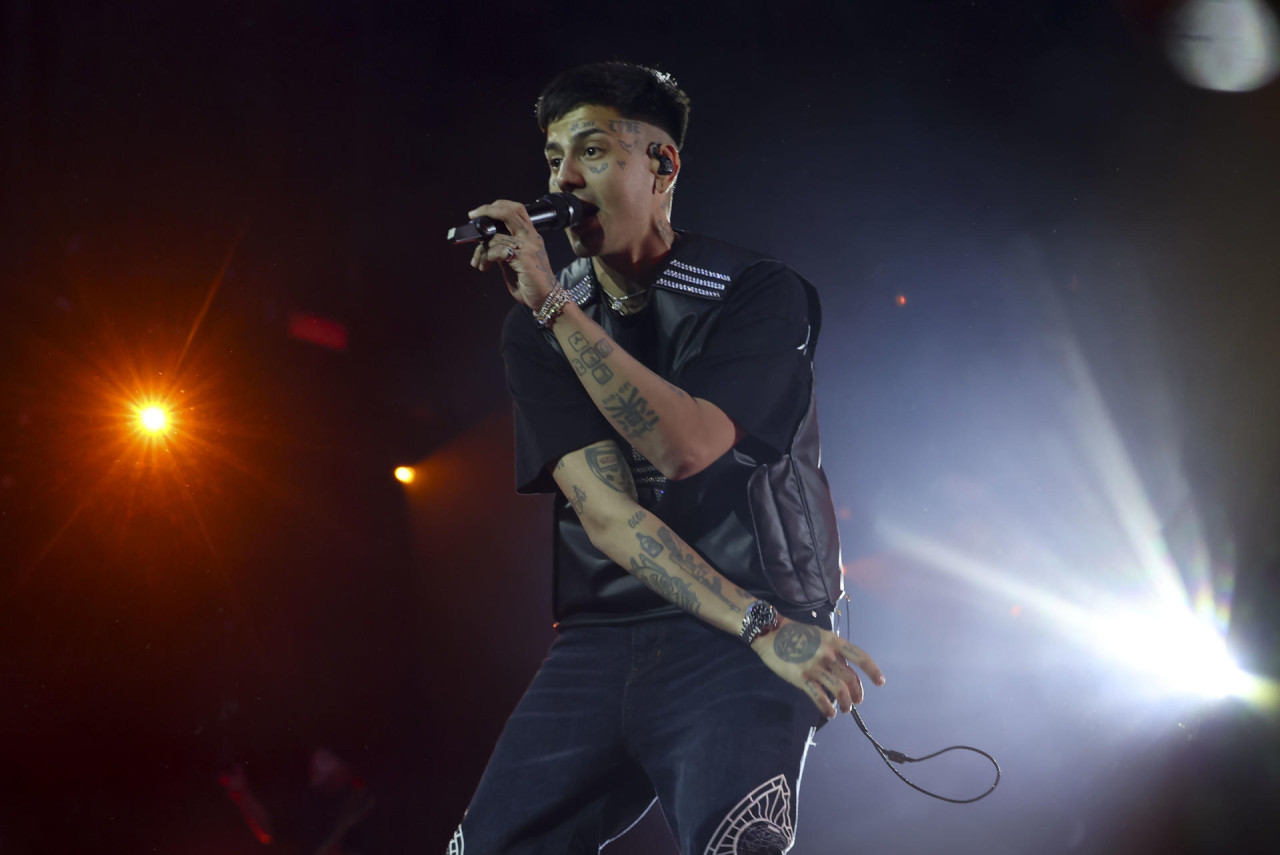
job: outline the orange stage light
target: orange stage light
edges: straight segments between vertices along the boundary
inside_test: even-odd
[[[153,434],[162,432],[168,427],[169,421],[167,412],[162,407],[154,405],[139,408],[139,420],[144,430]]]
[[[409,484],[413,483],[416,477],[416,472],[413,467],[407,466],[401,466],[394,469],[394,474],[397,480],[405,484]]]

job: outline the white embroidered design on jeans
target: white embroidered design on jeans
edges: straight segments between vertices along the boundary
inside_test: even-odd
[[[770,855],[786,851],[793,843],[794,831],[791,819],[791,792],[785,776],[779,775],[758,787],[741,800],[729,813],[719,826],[705,850],[705,855]]]

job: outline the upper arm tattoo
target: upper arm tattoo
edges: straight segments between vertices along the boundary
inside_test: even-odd
[[[628,465],[614,444],[610,443],[610,447],[589,446],[584,451],[586,461],[592,473],[603,483],[615,491],[634,495],[635,490]]]

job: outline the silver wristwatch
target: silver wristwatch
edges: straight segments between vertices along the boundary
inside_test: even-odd
[[[778,627],[779,620],[776,610],[771,604],[762,600],[756,600],[749,605],[743,619],[740,637],[743,642],[749,645],[760,636],[772,631]]]

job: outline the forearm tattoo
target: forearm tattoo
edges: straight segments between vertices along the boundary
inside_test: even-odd
[[[803,663],[809,661],[815,655],[821,644],[821,633],[816,627],[796,622],[788,622],[775,633],[773,644],[774,653],[784,662],[795,663]]]
[[[585,336],[580,332],[574,332],[569,339],[569,345],[574,354],[569,358],[575,371],[580,377],[588,373],[596,383],[602,385],[613,378],[613,372],[603,361],[614,349],[612,344],[607,338],[603,338],[594,345],[589,344]]]
[[[661,542],[660,549],[665,546],[672,561],[690,576],[697,581],[728,606],[734,613],[740,613],[741,609],[722,592],[722,577],[705,564],[698,560],[698,556],[691,550],[685,551],[680,542],[668,528],[663,527],[658,530],[658,538]],[[750,597],[749,593],[737,588],[738,596]]]
[[[643,533],[638,532],[636,536],[643,552],[650,556],[655,558],[662,553],[664,548],[662,544],[652,537]]]
[[[631,571],[647,586],[666,599],[690,614],[699,615],[701,610],[701,604],[695,593],[686,582],[669,574],[664,568],[646,554],[641,553],[630,560]]]
[[[649,406],[648,402],[630,382],[626,382],[615,392],[602,400],[602,408],[606,416],[612,419],[624,437],[633,440],[639,438],[652,429],[660,420],[655,411]]]

